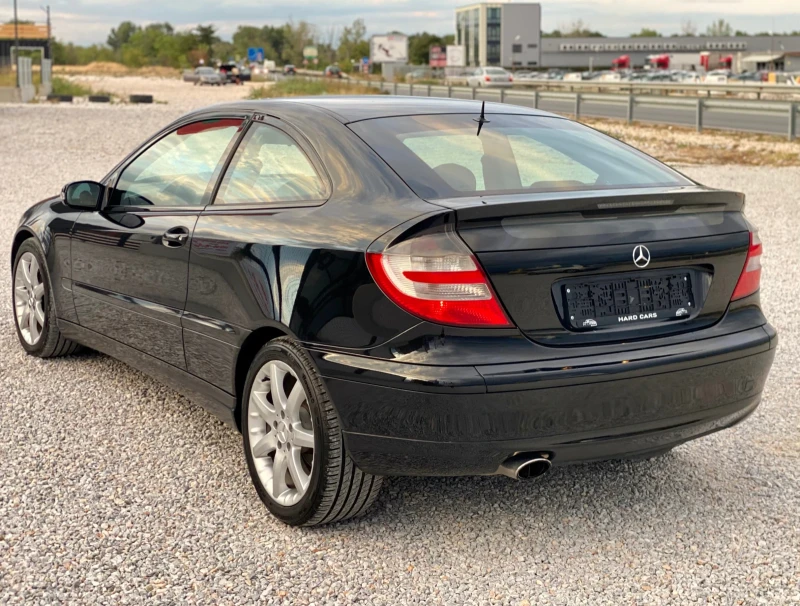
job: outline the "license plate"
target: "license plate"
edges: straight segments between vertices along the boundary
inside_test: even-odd
[[[670,319],[688,318],[695,311],[695,302],[692,290],[692,281],[689,272],[654,276],[638,276],[562,284],[569,326],[576,329],[590,329],[600,327],[619,326]]]

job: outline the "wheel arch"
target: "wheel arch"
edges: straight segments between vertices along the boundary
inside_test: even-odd
[[[293,336],[287,328],[275,325],[260,327],[250,333],[241,345],[236,361],[234,372],[234,381],[236,401],[236,407],[234,411],[234,416],[237,427],[241,433],[241,410],[244,394],[244,389],[251,363],[260,349],[267,343],[277,338],[287,336]]]
[[[21,228],[14,237],[12,245],[10,262],[12,271],[13,273],[15,259],[18,251],[23,242],[31,238],[35,238],[35,234],[31,231],[25,228]]]

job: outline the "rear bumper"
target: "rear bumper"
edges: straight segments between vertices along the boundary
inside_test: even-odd
[[[644,455],[729,427],[747,417],[757,406],[774,356],[777,337],[771,326],[764,326],[702,341],[702,347],[665,347],[543,363],[452,367],[420,366],[311,349],[338,410],[345,435],[346,446],[357,465],[364,471],[384,475],[466,475],[495,473],[501,462],[519,452],[548,452],[554,465]]]

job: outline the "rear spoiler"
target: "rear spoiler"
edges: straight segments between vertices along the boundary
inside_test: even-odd
[[[716,211],[740,211],[744,208],[745,196],[741,193],[695,186],[676,188],[635,188],[604,190],[593,189],[550,192],[460,197],[431,201],[456,212],[458,221],[469,221],[526,215],[573,213],[582,213],[588,216],[608,216],[651,213],[668,214],[689,211],[693,212]]]

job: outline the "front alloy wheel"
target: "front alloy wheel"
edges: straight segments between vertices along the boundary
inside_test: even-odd
[[[240,416],[245,456],[250,474],[258,495],[272,514],[285,523],[295,526],[310,526],[339,521],[358,516],[368,509],[379,493],[383,478],[364,473],[356,467],[346,450],[337,414],[328,394],[323,380],[306,350],[292,339],[282,337],[267,343],[257,354],[251,365],[245,385]]]
[[[15,274],[14,287],[14,302],[17,325],[22,338],[28,345],[33,346],[37,345],[42,337],[45,323],[44,300],[45,286],[38,260],[31,252],[25,252],[20,256]]]
[[[63,337],[58,327],[49,275],[41,248],[34,238],[29,238],[22,243],[16,253],[12,279],[13,283],[12,293],[15,323],[19,340],[22,346],[30,355],[45,358],[69,355],[78,350],[78,344]]]

